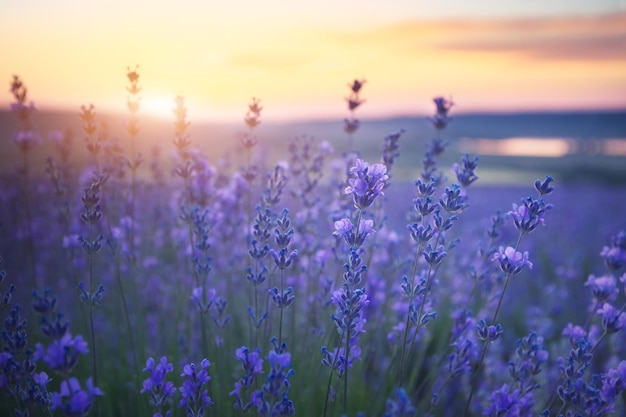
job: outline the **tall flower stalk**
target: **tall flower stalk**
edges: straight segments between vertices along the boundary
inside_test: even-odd
[[[525,267],[532,268],[534,264],[530,262],[528,252],[520,252],[519,248],[523,237],[535,230],[539,225],[543,225],[545,212],[553,206],[544,202],[543,196],[549,194],[554,190],[551,184],[554,180],[550,177],[546,177],[545,181],[536,181],[534,185],[539,197],[535,199],[528,197],[522,200],[522,205],[513,204],[513,210],[508,213],[513,219],[515,227],[519,233],[514,247],[502,247],[493,255],[492,260],[498,262],[501,270],[504,274],[504,282],[496,308],[490,321],[483,319],[478,322],[477,328],[478,338],[483,342],[483,346],[480,357],[475,369],[469,394],[464,411],[463,416],[467,416],[471,405],[471,401],[476,390],[486,355],[490,345],[501,337],[504,331],[502,325],[496,322],[504,299],[505,294],[512,276],[520,273]]]
[[[350,94],[346,99],[350,116],[344,119],[344,130],[348,135],[349,142],[348,143],[348,152],[353,152],[353,138],[354,134],[358,129],[360,125],[360,121],[355,117],[355,111],[365,100],[360,97],[361,90],[366,81],[365,79],[360,80],[356,79],[350,84],[349,82]]]
[[[284,209],[281,217],[276,220],[275,236],[276,250],[272,248],[269,252],[274,261],[275,266],[280,270],[280,289],[274,287],[268,291],[271,296],[275,306],[279,309],[279,332],[278,341],[279,345],[283,343],[283,318],[284,310],[292,304],[295,298],[292,287],[285,289],[285,271],[294,261],[298,257],[298,252],[289,248],[294,231],[291,227],[291,222],[288,216],[288,210]]]
[[[94,386],[98,385],[98,364],[94,322],[94,310],[95,306],[99,305],[102,299],[104,291],[104,287],[101,284],[96,291],[95,286],[94,263],[94,255],[102,249],[102,234],[94,238],[94,226],[102,219],[102,212],[99,195],[101,186],[102,177],[97,177],[85,188],[84,193],[81,199],[84,207],[84,210],[79,218],[88,226],[88,233],[87,238],[80,236],[80,241],[83,249],[87,255],[88,259],[88,282],[87,289],[82,281],[78,284],[81,291],[80,299],[84,303],[88,305],[89,313],[89,318],[90,334],[92,350],[92,363]]]
[[[127,109],[129,113],[129,118],[125,127],[127,132],[130,137],[130,154],[127,163],[131,173],[131,184],[129,208],[129,214],[131,221],[131,225],[129,233],[129,249],[131,258],[134,262],[136,256],[135,249],[135,230],[136,228],[135,219],[137,184],[137,172],[143,161],[141,154],[137,152],[137,138],[140,131],[139,120],[137,115],[140,107],[140,99],[139,94],[141,90],[139,84],[138,65],[135,69],[127,68],[127,77],[129,84],[126,89],[129,94],[127,101]]]
[[[261,122],[260,118],[263,108],[260,104],[260,99],[252,98],[251,102],[248,106],[248,110],[245,115],[244,120],[248,130],[241,135],[241,144],[244,149],[246,161],[246,165],[243,169],[243,178],[247,181],[248,185],[246,211],[248,216],[248,220],[246,230],[246,238],[249,243],[250,239],[250,229],[252,221],[252,195],[253,185],[258,176],[259,169],[253,162],[252,149],[257,146],[258,140],[254,133],[255,130]]]
[[[372,205],[377,197],[383,195],[383,190],[388,179],[385,165],[381,164],[370,165],[365,161],[357,159],[354,166],[349,170],[350,176],[348,183],[344,190],[345,194],[351,195],[356,213],[356,224],[347,218],[336,221],[333,235],[337,237],[340,243],[348,244],[348,252],[347,261],[344,266],[343,283],[341,288],[333,293],[332,301],[337,307],[336,311],[331,317],[340,336],[338,347],[331,353],[326,346],[322,347],[322,364],[330,369],[329,377],[324,406],[324,416],[326,416],[329,399],[331,395],[332,374],[336,372],[338,377],[343,377],[344,387],[343,397],[344,413],[347,413],[348,395],[348,375],[354,361],[360,358],[361,350],[358,344],[359,335],[365,331],[365,308],[369,302],[364,287],[360,287],[367,269],[361,258],[362,247],[367,237],[374,232],[372,220],[363,219],[364,210]]]
[[[22,189],[23,194],[27,252],[29,260],[31,279],[34,288],[38,288],[36,261],[32,219],[31,200],[31,178],[30,155],[34,147],[41,142],[40,137],[33,131],[31,119],[31,114],[36,110],[33,102],[27,103],[27,89],[19,77],[14,74],[10,90],[13,96],[14,101],[10,107],[12,112],[14,112],[20,123],[20,130],[14,137],[14,143],[20,152],[22,160],[22,165],[18,171],[23,180]]]

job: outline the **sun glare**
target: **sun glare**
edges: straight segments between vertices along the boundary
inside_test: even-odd
[[[487,155],[516,156],[545,157],[561,157],[571,153],[574,147],[574,143],[570,140],[558,138],[536,138],[514,137],[516,138],[498,139],[475,139],[465,138],[461,140],[460,148],[464,151]]]
[[[174,106],[175,108],[174,98],[152,97],[144,97],[140,103],[140,112],[152,117],[163,119],[171,119],[174,117],[173,112]]]

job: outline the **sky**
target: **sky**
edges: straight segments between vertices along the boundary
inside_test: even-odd
[[[556,110],[626,109],[626,0],[368,0],[322,0],[310,1],[276,0],[179,0],[175,1],[143,0],[7,0],[0,3],[0,77],[7,87],[0,97],[0,106],[7,109],[12,99],[8,87],[14,74],[22,79],[39,110],[61,109],[79,112],[80,106],[93,103],[99,111],[124,111],[127,97],[126,69],[139,67],[142,113],[171,118],[175,96],[184,95],[191,119],[241,121],[253,96],[262,99],[262,120],[293,120],[347,117],[348,83],[355,79],[367,79],[361,95],[366,101],[355,113],[360,119],[431,113],[433,96],[443,96],[455,101],[455,111],[463,113]]]

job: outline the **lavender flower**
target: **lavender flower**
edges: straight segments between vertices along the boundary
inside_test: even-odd
[[[167,357],[163,356],[157,364],[151,356],[146,362],[146,367],[142,370],[149,373],[149,377],[143,381],[143,387],[141,391],[142,394],[147,392],[150,396],[150,404],[160,411],[165,404],[168,398],[172,398],[176,391],[173,381],[166,381],[166,375],[173,371],[173,365],[167,362]]]
[[[455,163],[452,168],[456,175],[458,181],[464,188],[469,186],[478,179],[474,172],[478,165],[478,157],[475,156],[473,159],[470,159],[469,155],[465,155],[462,159],[462,168],[459,164]]]
[[[617,281],[615,277],[608,275],[597,277],[591,274],[584,286],[590,287],[590,288],[594,298],[594,303],[600,304],[606,302],[613,302],[619,294],[619,290],[617,287]]]
[[[416,413],[416,409],[413,405],[411,400],[404,389],[399,388],[394,391],[395,399],[389,398],[386,403],[386,411],[383,415],[383,417],[412,417]]]
[[[544,217],[547,210],[552,208],[552,204],[545,204],[543,199],[534,200],[530,196],[522,200],[522,205],[513,204],[513,209],[506,214],[513,217],[515,226],[521,233],[528,233],[533,231],[539,225],[544,225]]]
[[[507,274],[513,275],[518,273],[526,266],[532,269],[533,265],[528,259],[528,251],[522,252],[517,251],[512,247],[508,246],[507,248],[499,247],[498,251],[492,256],[492,260],[499,260],[501,270]]]
[[[271,350],[266,359],[270,366],[270,371],[261,389],[254,390],[251,395],[251,403],[256,407],[259,414],[264,417],[286,417],[295,414],[295,408],[292,401],[288,399],[288,394],[291,387],[290,378],[295,372],[291,367],[291,354],[287,352],[277,354],[276,350]]]
[[[92,294],[85,288],[85,284],[81,281],[78,286],[81,291],[80,300],[84,303],[93,306],[97,306],[101,305],[101,302],[104,296],[105,289],[102,284],[99,285],[97,291]]]
[[[482,415],[485,416],[516,416],[525,415],[527,414],[522,414],[525,407],[520,396],[520,390],[515,390],[511,393],[508,385],[504,384],[500,389],[495,391],[490,395],[488,400],[489,406],[484,409]],[[530,410],[524,410],[527,412]]]
[[[606,266],[611,272],[615,272],[622,268],[626,263],[626,234],[622,231],[612,238],[611,246],[604,246],[600,254],[600,255],[604,260]]]
[[[606,410],[611,411],[618,396],[622,392],[626,389],[626,361],[622,360],[615,369],[610,369],[607,374],[602,377],[602,386],[599,395],[602,401],[607,404]]]
[[[361,221],[359,224],[359,229],[357,233],[356,228],[349,219],[345,218],[339,220],[334,223],[335,229],[333,235],[343,239],[347,244],[354,248],[358,248],[362,246],[367,236],[374,233],[373,224],[373,220],[366,219]]]
[[[34,355],[35,360],[43,360],[52,369],[63,375],[69,374],[73,369],[77,363],[80,354],[88,354],[87,344],[80,335],[72,337],[70,333],[65,333],[61,338],[52,342],[45,348],[42,344],[37,343]]]
[[[87,416],[93,405],[96,396],[101,396],[105,394],[98,388],[93,386],[91,378],[87,379],[86,390],[82,389],[79,382],[75,377],[61,382],[60,388],[60,392],[56,392],[52,393],[51,406],[51,410],[60,409],[63,414],[68,417],[83,417]]]
[[[485,319],[481,319],[477,324],[478,334],[479,339],[485,342],[491,342],[495,341],[500,338],[504,331],[501,325],[502,324],[488,325]]]
[[[430,119],[434,127],[438,130],[442,130],[446,128],[450,120],[448,113],[451,108],[454,104],[453,102],[442,97],[437,97],[433,99],[436,107],[436,114],[432,117]]]
[[[602,307],[596,313],[601,316],[602,320],[602,326],[604,330],[608,333],[614,333],[626,327],[626,314],[623,313],[623,311],[618,310],[609,303],[604,303]]]
[[[200,417],[204,415],[207,406],[212,405],[213,403],[205,387],[211,379],[208,373],[208,369],[211,363],[206,359],[202,359],[199,370],[195,363],[191,363],[185,364],[181,376],[186,378],[179,389],[182,397],[179,403],[179,407],[184,408],[186,412],[187,417]]]
[[[378,196],[383,195],[383,190],[388,177],[386,174],[387,169],[385,165],[381,164],[376,164],[370,165],[361,159],[357,159],[354,166],[348,170],[352,178],[348,179],[348,186],[344,189],[344,193],[352,195],[355,207],[361,209],[369,207]]]
[[[245,373],[244,377],[241,380],[243,386],[248,387],[252,386],[253,383],[256,376],[262,372],[263,360],[260,355],[260,351],[258,348],[252,351],[251,351],[245,346],[237,349],[235,355],[235,356],[242,364],[243,369]]]
[[[382,157],[382,161],[385,166],[387,166],[388,170],[394,165],[395,158],[399,156],[399,147],[398,142],[401,136],[405,133],[405,129],[401,129],[394,133],[385,136],[382,149],[383,153]]]
[[[243,396],[244,392],[253,386],[256,376],[262,373],[263,360],[260,356],[260,351],[258,348],[252,351],[251,351],[245,346],[237,349],[235,355],[236,358],[241,361],[244,372],[244,374],[241,379],[236,382],[233,390],[228,395],[235,397],[235,409],[245,412],[253,406],[252,402],[244,403],[242,396]]]

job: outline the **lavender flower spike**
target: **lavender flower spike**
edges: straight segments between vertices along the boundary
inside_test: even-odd
[[[213,404],[212,400],[208,395],[207,390],[202,388],[209,382],[211,378],[208,373],[210,363],[207,359],[203,359],[200,365],[200,371],[195,363],[186,364],[183,369],[181,376],[186,378],[179,389],[182,397],[179,403],[179,407],[184,407],[188,417],[199,417],[203,416],[207,406]]]
[[[167,362],[167,356],[163,356],[157,365],[151,356],[146,362],[146,366],[143,371],[149,371],[149,377],[143,381],[143,387],[141,391],[142,394],[148,392],[151,398],[150,403],[155,407],[159,409],[164,405],[168,397],[173,397],[176,391],[173,381],[166,381],[166,374],[173,371],[173,364]]]
[[[384,195],[383,190],[388,179],[387,168],[384,164],[376,164],[370,165],[361,159],[357,159],[354,166],[348,171],[352,177],[348,181],[348,185],[344,190],[344,194],[352,194],[355,207],[362,209],[369,207],[378,195]]]

